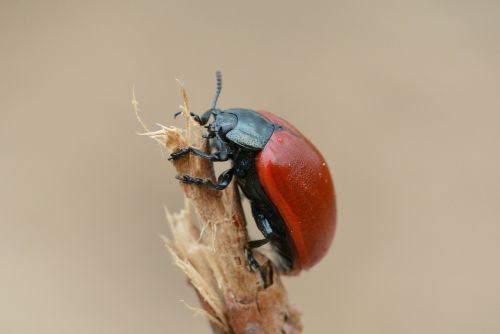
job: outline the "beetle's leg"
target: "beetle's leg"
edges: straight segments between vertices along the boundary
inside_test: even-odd
[[[248,262],[250,266],[253,270],[258,270],[262,280],[264,284],[264,289],[273,284],[273,269],[270,261],[268,261],[266,271],[263,267],[253,256],[252,249],[260,247],[268,243],[273,235],[273,231],[269,222],[265,216],[257,207],[253,202],[252,205],[252,213],[260,230],[261,230],[264,236],[264,239],[257,240],[253,240],[248,242],[245,248],[245,253]]]
[[[209,139],[216,137],[216,136],[215,132],[209,132],[206,134],[202,134],[202,138]]]
[[[230,183],[233,177],[235,170],[231,168],[221,173],[222,174],[218,178],[217,183],[213,183],[211,180],[192,177],[188,175],[176,176],[177,179],[186,184],[192,184],[203,185],[207,186],[212,189],[217,190],[222,190],[226,188]]]
[[[248,242],[245,248],[245,254],[248,262],[252,270],[258,270],[262,280],[264,284],[264,289],[273,284],[273,269],[271,261],[269,259],[265,269],[253,256],[252,249],[260,247],[266,244],[271,240],[267,239],[261,239],[259,240],[253,240]]]
[[[175,160],[188,154],[191,153],[204,159],[212,161],[227,161],[229,158],[229,152],[225,149],[222,150],[211,154],[203,152],[203,151],[193,147],[187,147],[179,150],[171,154],[168,160]]]
[[[250,241],[245,248],[245,254],[247,261],[249,265],[252,270],[258,270],[261,278],[263,282],[264,288],[266,288],[273,284],[273,272],[272,265],[270,261],[267,262],[266,269],[255,259],[253,255],[252,248],[250,245]],[[260,241],[262,240],[257,240]]]
[[[195,121],[201,125],[205,125],[209,120],[211,115],[212,115],[212,109],[205,111],[201,116],[200,116],[192,112],[190,112],[190,116],[192,116]]]
[[[283,222],[279,223],[281,219],[280,217],[272,214],[273,210],[267,206],[257,205],[255,201],[251,203],[252,214],[257,226],[263,235],[265,239],[255,241],[256,246],[251,248],[259,247],[265,244],[264,240],[272,241],[273,249],[279,256],[281,260],[279,263],[280,270],[287,271],[293,267],[293,251],[291,248],[289,241],[287,237],[287,233],[284,229]]]
[[[266,264],[268,275],[267,279],[269,283],[269,285],[272,285],[273,283],[273,265],[271,261],[269,259]]]
[[[200,124],[201,125],[205,125],[209,120],[211,115],[215,115],[221,112],[221,110],[217,108],[211,108],[205,112],[200,116],[192,112],[190,112],[190,114],[196,122]]]
[[[201,115],[201,117],[198,115],[192,112],[189,113],[191,117],[193,117],[194,120],[201,125],[205,125],[208,121],[210,117],[212,114],[212,110],[208,110]],[[174,118],[176,118],[183,113],[183,111],[179,111],[175,113],[174,114]]]
[[[252,249],[260,247],[266,244],[271,240],[268,239],[262,239],[258,240],[253,240],[248,242],[247,245],[248,248]]]

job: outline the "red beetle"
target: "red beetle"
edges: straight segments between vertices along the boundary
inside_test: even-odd
[[[270,242],[280,259],[277,264],[281,271],[291,273],[310,268],[324,256],[332,241],[336,224],[336,205],[333,181],[326,163],[321,154],[310,141],[288,122],[268,112],[239,108],[220,110],[215,107],[222,88],[221,74],[217,71],[217,90],[210,109],[200,116],[191,113],[192,117],[201,125],[206,125],[212,115],[215,120],[206,126],[208,132],[207,137],[212,139],[213,152],[207,153],[192,147],[187,147],[171,154],[170,159],[177,159],[190,153],[212,161],[232,161],[232,167],[220,174],[217,184],[207,179],[194,178],[188,175],[176,176],[180,181],[190,184],[205,185],[213,189],[221,190],[227,187],[234,176],[240,188],[251,203],[252,213],[259,230],[263,233],[265,239],[250,241],[247,246],[246,253],[251,267],[260,271],[264,276],[262,268],[252,255],[251,249],[258,247]]]

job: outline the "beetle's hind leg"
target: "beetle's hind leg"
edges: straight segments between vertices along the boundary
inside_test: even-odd
[[[266,288],[273,284],[273,270],[271,262],[270,263],[269,259],[265,267],[263,266],[254,258],[252,250],[254,248],[259,247],[268,242],[267,238],[262,240],[250,241],[245,248],[245,254],[247,261],[249,265],[252,270],[257,270],[263,282],[264,288]],[[260,243],[258,246],[256,242]]]
[[[275,243],[282,241],[280,235],[274,229],[268,218],[270,216],[268,208],[264,208],[252,202],[251,206],[252,210],[252,214],[260,231],[261,231],[265,239],[253,240],[248,242],[245,248],[245,254],[248,262],[252,270],[258,270],[265,288],[273,284],[273,268],[270,260],[264,267],[254,258],[252,250],[253,249],[260,247],[270,242]],[[280,257],[285,259],[287,269],[291,261],[288,256],[278,248],[278,250]]]
[[[278,256],[280,261],[277,263],[279,271],[289,271],[293,266],[293,252],[281,216],[277,213],[275,209],[269,205],[260,205],[255,202],[251,203],[252,214],[257,226],[265,238],[261,240],[250,241],[248,245],[252,248],[257,248],[269,242],[271,242],[273,249]]]

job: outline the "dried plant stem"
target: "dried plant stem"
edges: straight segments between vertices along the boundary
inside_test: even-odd
[[[166,213],[172,232],[173,240],[165,240],[165,244],[172,256],[176,265],[185,273],[189,281],[200,297],[202,309],[194,309],[199,313],[204,313],[211,322],[214,333],[300,333],[302,328],[299,313],[289,302],[278,272],[274,268],[274,280],[272,285],[264,290],[259,274],[249,270],[243,249],[247,241],[245,221],[237,188],[234,181],[225,191],[214,191],[202,186],[180,184],[186,198],[185,208],[179,213],[175,214]],[[193,146],[207,150],[207,142],[202,137],[202,128],[189,117],[189,105],[186,90],[182,86],[181,91],[184,103],[181,107],[187,123],[186,129],[162,126],[159,131],[151,132],[144,126],[148,132],[144,134],[162,143],[171,152],[187,146]],[[179,175],[191,175],[197,177],[214,179],[213,163],[191,155],[171,162]],[[260,263],[265,263],[266,259],[261,254],[255,254]],[[133,105],[137,115],[137,102],[134,94]],[[193,207],[196,214],[191,213]]]

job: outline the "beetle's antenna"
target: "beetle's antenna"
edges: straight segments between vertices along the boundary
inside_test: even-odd
[[[217,84],[216,85],[216,92],[214,97],[212,101],[212,104],[211,109],[215,109],[216,107],[217,102],[222,89],[222,75],[220,70],[217,70],[216,73]]]

